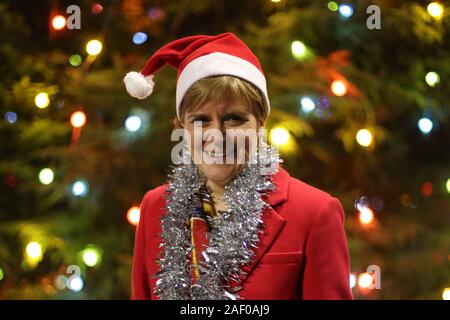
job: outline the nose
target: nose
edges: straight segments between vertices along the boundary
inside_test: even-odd
[[[226,130],[224,121],[217,117],[215,117],[211,122],[209,126],[206,128],[206,132],[204,132],[204,140],[206,144],[213,143],[221,147],[221,148],[225,148],[226,146]],[[219,140],[218,132],[222,133],[221,134]]]
[[[211,128],[218,130],[224,135],[226,131],[225,128],[225,123],[220,118],[216,117],[212,120]]]

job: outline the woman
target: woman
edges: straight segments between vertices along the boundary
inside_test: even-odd
[[[232,33],[225,33],[215,36],[196,35],[176,40],[157,50],[139,73],[133,72],[127,74],[124,79],[127,90],[133,97],[144,99],[153,92],[153,74],[167,63],[178,68],[175,127],[183,130],[184,144],[172,157],[179,162],[173,169],[168,182],[147,192],[141,203],[141,216],[136,235],[132,272],[132,299],[353,299],[349,284],[349,257],[343,224],[344,212],[340,201],[326,193],[290,176],[280,165],[281,161],[276,151],[265,143],[263,131],[270,109],[265,76],[258,60],[248,47]]]

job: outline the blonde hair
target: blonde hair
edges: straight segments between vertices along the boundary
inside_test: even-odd
[[[184,115],[187,110],[194,110],[208,102],[217,100],[226,101],[232,101],[238,99],[243,100],[248,106],[259,123],[263,124],[267,117],[267,104],[260,90],[254,85],[247,81],[237,77],[225,75],[213,76],[204,78],[194,83],[188,90],[184,96],[180,106],[180,118],[176,117],[173,121],[174,128],[181,128]]]

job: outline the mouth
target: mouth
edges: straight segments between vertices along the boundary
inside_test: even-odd
[[[214,150],[211,151],[207,150],[203,150],[203,151],[208,157],[213,158],[224,158],[228,156],[233,154],[233,150],[230,150],[230,152],[226,153],[222,151],[223,152],[219,152]]]

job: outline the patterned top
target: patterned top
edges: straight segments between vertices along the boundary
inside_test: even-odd
[[[204,256],[202,254],[203,250],[208,243],[208,237],[209,233],[214,227],[216,223],[216,219],[220,216],[216,211],[211,197],[204,186],[194,197],[192,204],[193,208],[191,213],[189,222],[191,241],[193,248],[191,252],[191,262],[192,270],[191,274],[192,278],[192,283],[196,282],[200,276],[199,268],[199,264],[204,260]]]

